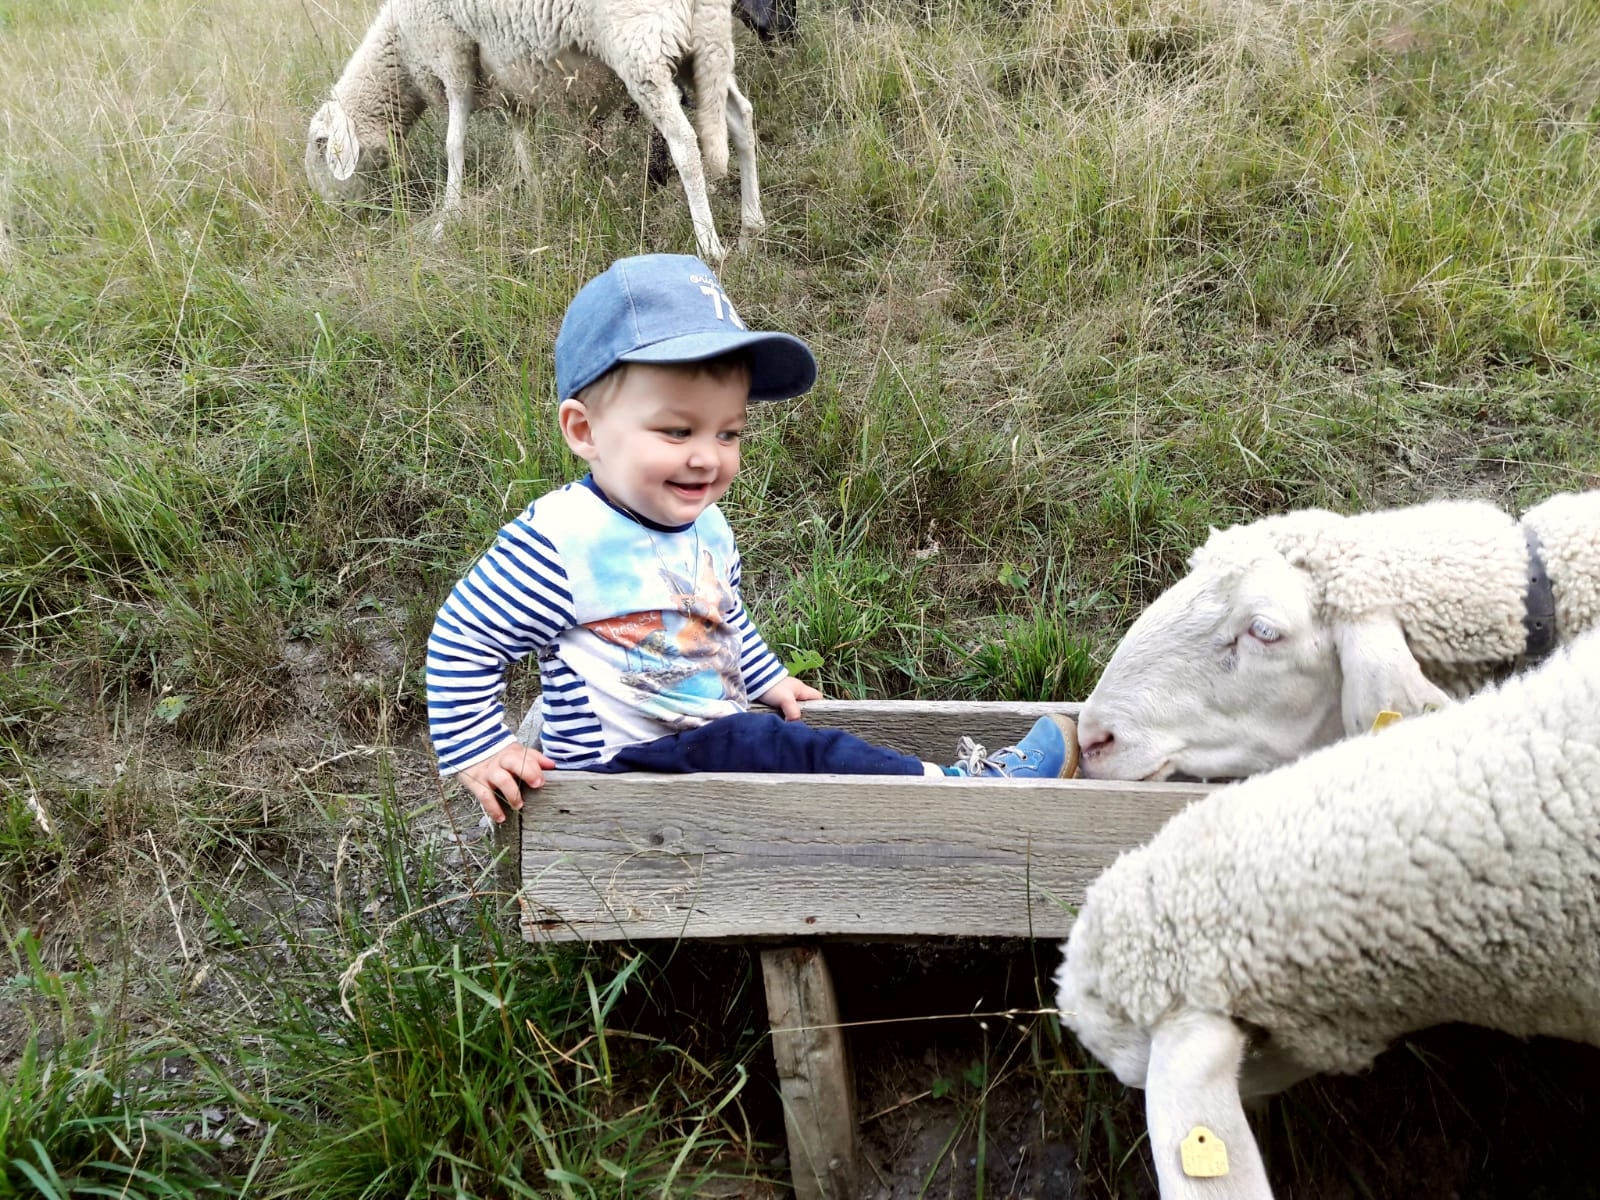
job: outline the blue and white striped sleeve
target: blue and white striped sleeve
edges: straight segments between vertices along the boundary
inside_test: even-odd
[[[788,673],[777,658],[766,645],[750,618],[744,605],[741,589],[741,560],[735,555],[730,575],[730,585],[738,603],[738,608],[728,621],[740,637],[740,665],[747,697],[753,702],[774,685],[787,677]]]
[[[426,685],[430,733],[442,775],[449,776],[488,757],[516,739],[504,723],[503,692],[508,665],[551,644],[560,633],[576,622],[567,576],[556,548],[528,522],[526,513],[503,528],[498,539],[451,592],[437,614],[426,654]]]

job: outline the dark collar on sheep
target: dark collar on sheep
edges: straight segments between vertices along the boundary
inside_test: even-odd
[[[1557,637],[1555,603],[1552,587],[1541,551],[1541,541],[1533,529],[1523,522],[1521,527],[1524,533],[1528,552],[1528,581],[1523,622],[1526,632],[1526,643],[1520,665],[1532,665],[1548,657],[1555,648]]]

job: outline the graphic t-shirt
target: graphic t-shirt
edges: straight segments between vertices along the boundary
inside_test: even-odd
[[[714,505],[690,525],[671,529],[645,524],[611,504],[589,478],[544,495],[502,529],[495,544],[460,581],[439,611],[427,650],[427,682],[430,730],[443,774],[452,774],[493,754],[514,739],[505,726],[502,698],[506,667],[531,652],[538,655],[541,680],[541,748],[562,767],[579,767],[607,761],[620,749],[738,712],[787,675],[747,617],[740,594],[740,561],[730,526]]]

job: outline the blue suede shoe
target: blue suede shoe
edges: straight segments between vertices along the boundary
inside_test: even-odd
[[[977,777],[1038,778],[1067,778],[1075,775],[1078,764],[1078,752],[1075,723],[1064,715],[1052,714],[1040,717],[1021,741],[992,753],[964,736],[957,746],[958,763],[945,769],[946,774]]]

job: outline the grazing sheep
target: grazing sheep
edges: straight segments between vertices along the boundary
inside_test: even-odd
[[[1600,630],[1574,641],[1544,666],[1434,714],[1328,747],[1276,771],[1217,790],[1178,813],[1147,845],[1123,855],[1091,885],[1065,948],[1057,983],[1062,1020],[1125,1084],[1146,1089],[1147,1119],[1162,1197],[1270,1197],[1239,1097],[1274,1091],[1314,1072],[1359,1072],[1393,1039],[1431,1025],[1463,1021],[1523,1036],[1547,1035],[1600,1044]],[[1221,1140],[1230,1161],[1226,1177],[1193,1179],[1181,1169],[1180,1144],[1199,1125]]]
[[[1192,556],[1189,574],[1152,603],[1125,635],[1082,710],[1079,727],[1084,775],[1103,778],[1238,778],[1273,767],[1370,726],[1383,709],[1409,716],[1470,694],[1600,621],[1600,491],[1555,496],[1529,511],[1520,523],[1484,501],[1442,501],[1354,516],[1305,509],[1214,533]]]
[[[727,0],[558,0],[537,4],[506,0],[387,0],[309,128],[305,167],[311,183],[328,200],[349,202],[365,199],[388,166],[392,141],[400,140],[428,105],[447,105],[447,177],[442,212],[447,218],[461,208],[466,121],[479,106],[505,105],[512,116],[517,160],[525,177],[532,174],[524,127],[528,108],[561,94],[600,95],[609,68],[663,137],[684,186],[701,256],[719,262],[725,253],[714,229],[706,183],[726,175],[730,134],[739,159],[742,233],[746,238],[762,229],[751,106],[733,79],[733,15]],[[691,61],[699,140],[679,100],[678,67]]]

